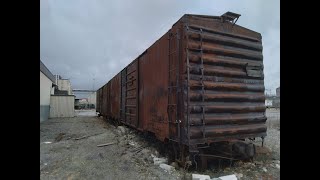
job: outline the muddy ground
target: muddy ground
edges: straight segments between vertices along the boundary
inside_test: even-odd
[[[253,162],[236,162],[233,166],[219,167],[215,164],[209,164],[208,170],[201,172],[194,170],[187,172],[180,168],[172,171],[167,171],[160,168],[159,165],[154,165],[153,157],[162,157],[166,155],[161,153],[159,146],[153,140],[134,130],[127,128],[118,128],[97,117],[95,111],[85,110],[77,111],[77,117],[71,118],[54,118],[40,123],[40,178],[43,179],[145,179],[191,179],[191,174],[196,173],[207,174],[212,178],[226,175],[235,174],[242,179],[280,179],[280,110],[274,109],[268,109],[267,112],[268,119],[267,123],[268,127],[268,135],[265,140],[264,146],[267,148],[257,148],[258,155]],[[107,146],[97,147],[98,144],[115,143]],[[255,143],[261,147],[261,139],[257,139]]]

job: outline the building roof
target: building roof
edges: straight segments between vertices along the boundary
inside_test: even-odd
[[[54,83],[55,83],[55,77],[54,76],[49,70],[42,62],[40,59],[40,71],[46,76]]]

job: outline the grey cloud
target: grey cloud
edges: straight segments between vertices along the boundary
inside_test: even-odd
[[[250,0],[237,1],[205,0],[200,1],[186,0],[173,1],[169,0],[156,1],[144,0],[127,1],[127,0],[108,1],[102,0],[70,0],[66,1],[62,0],[42,0],[40,8],[40,58],[51,71],[55,74],[59,74],[66,78],[70,78],[73,88],[78,88],[91,89],[93,85],[93,78],[95,78],[95,88],[101,87],[105,83],[158,39],[184,14],[188,13],[214,15],[220,15],[227,11],[231,11],[242,14],[237,24],[261,33],[263,38],[264,51],[265,77],[265,82],[266,88],[275,92],[275,88],[279,86],[280,80],[280,6],[278,0],[266,1],[258,0],[254,1]]]

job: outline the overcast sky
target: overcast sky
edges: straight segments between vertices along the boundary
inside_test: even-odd
[[[70,78],[73,88],[90,89],[96,89],[102,86],[171,28],[172,25],[184,14],[199,14],[219,16],[228,11],[230,11],[241,14],[237,24],[258,32],[262,34],[264,63],[265,70],[265,87],[275,93],[275,89],[280,85],[280,5],[279,0],[186,0],[118,0],[113,1],[105,0],[41,0],[40,13],[40,57],[42,61],[53,74],[58,74],[65,78]]]

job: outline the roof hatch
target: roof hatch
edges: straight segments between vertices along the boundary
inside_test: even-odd
[[[238,18],[242,15],[238,14],[228,11],[229,12],[227,12],[222,15],[221,14],[221,18],[222,22],[228,21],[232,23],[233,25],[237,22]]]

